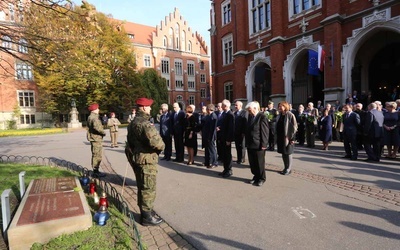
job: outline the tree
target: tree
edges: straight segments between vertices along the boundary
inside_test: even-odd
[[[35,80],[39,88],[40,100],[47,113],[59,112],[64,113],[69,111],[71,98],[75,98],[78,107],[83,108],[89,104],[95,102],[99,103],[101,107],[112,108],[129,108],[131,102],[129,98],[132,93],[136,92],[135,87],[138,81],[132,49],[126,34],[119,28],[120,24],[112,21],[102,13],[98,13],[92,5],[83,2],[82,6],[63,6],[55,5],[50,8],[37,5],[31,6],[24,22],[24,32],[33,49],[29,53],[31,62],[35,70]]]
[[[161,104],[168,102],[168,91],[165,79],[161,77],[157,74],[156,70],[152,69],[145,69],[141,74],[141,82],[140,80],[141,87],[144,91],[143,96],[154,100],[153,107],[157,107],[152,109],[152,116],[158,114]]]

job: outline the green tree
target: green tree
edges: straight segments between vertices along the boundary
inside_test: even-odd
[[[138,80],[132,47],[126,33],[120,27],[120,23],[114,22],[104,14],[98,13],[92,5],[83,2],[81,6],[68,5],[62,6],[54,5],[50,8],[37,5],[32,6],[27,13],[24,23],[24,32],[32,48],[29,53],[34,69],[35,80],[39,89],[41,104],[47,113],[68,113],[71,99],[75,98],[77,107],[83,109],[89,104],[95,102],[99,103],[102,109],[128,109],[132,102],[130,98],[132,94],[137,92]]]
[[[161,77],[157,74],[156,70],[152,69],[146,69],[141,73],[140,80],[141,87],[144,91],[143,96],[154,100],[152,112],[152,117],[159,113],[159,109],[162,103],[167,103],[168,99],[168,91],[165,79]]]

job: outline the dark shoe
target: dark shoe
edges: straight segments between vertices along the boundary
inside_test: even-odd
[[[98,169],[95,169],[92,174],[92,177],[97,178],[101,178],[106,176],[106,175],[105,173],[101,173]]]
[[[357,159],[357,157],[351,157],[351,159],[349,160],[356,161]]]
[[[181,163],[185,161],[182,159],[183,160],[179,159],[174,159],[173,162],[176,162]]]
[[[225,170],[222,172],[218,173],[219,176],[221,176],[225,175],[226,171]]]
[[[161,218],[157,218],[153,216],[152,212],[147,212],[143,211],[141,215],[141,224],[144,226],[154,226],[158,225],[164,221]]]
[[[290,169],[288,170],[284,170],[279,173],[283,175],[287,175],[291,174],[291,170]]]
[[[353,158],[349,155],[346,155],[341,157],[342,158],[350,158],[348,159]]]
[[[236,161],[237,164],[241,164],[243,162],[241,161]]]
[[[167,160],[168,158],[164,156],[164,157],[159,160]]]
[[[114,145],[114,147],[118,148],[119,146],[118,145]]]
[[[253,185],[261,187],[264,183],[266,181],[262,180],[258,180],[260,181],[255,182]]]
[[[233,172],[229,171],[222,175],[223,178],[227,178],[233,175],[232,174],[232,173]]]

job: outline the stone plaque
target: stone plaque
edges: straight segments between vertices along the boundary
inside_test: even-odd
[[[45,243],[51,239],[61,235],[87,229],[92,226],[93,222],[91,213],[78,178],[74,177],[67,177],[63,178],[39,179],[31,181],[14,217],[7,232],[10,250],[17,249],[29,249],[34,242]]]
[[[71,217],[85,214],[78,192],[65,192],[61,193],[34,195],[28,197],[25,204],[25,208],[22,212],[18,221],[17,226],[34,223],[47,221],[57,219]]]
[[[57,178],[43,179],[39,179],[33,180],[32,187],[30,191],[29,195],[40,194],[59,192],[69,191],[73,191],[73,189],[78,185],[76,185],[74,177],[67,177],[63,178]]]

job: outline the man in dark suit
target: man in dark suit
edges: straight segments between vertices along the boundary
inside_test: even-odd
[[[357,160],[358,154],[357,141],[356,139],[357,135],[357,131],[360,124],[360,116],[356,113],[352,111],[352,105],[348,104],[346,104],[343,108],[344,111],[343,128],[344,146],[346,154],[343,158],[349,158],[352,160]]]
[[[184,145],[183,141],[184,129],[184,125],[185,113],[181,110],[179,104],[174,102],[173,107],[174,111],[173,116],[173,130],[172,128],[173,133],[175,149],[176,153],[176,157],[173,162],[183,162],[184,160]]]
[[[252,179],[249,183],[258,186],[262,186],[266,180],[265,167],[265,152],[268,146],[269,126],[267,118],[262,111],[260,113],[260,106],[258,102],[254,101],[248,104],[248,119],[246,128],[245,132],[246,136],[246,145],[248,152],[248,157],[252,174],[254,175]]]
[[[244,140],[245,140],[245,138],[246,118],[245,117],[247,112],[246,111],[242,109],[243,105],[244,104],[240,101],[236,101],[235,103],[235,107],[236,111],[234,112],[235,120],[235,127],[234,131],[235,135],[235,144],[237,155],[237,163],[239,164],[244,163],[245,159],[245,152],[246,152]]]
[[[216,144],[217,150],[217,157],[219,161],[222,161],[223,157],[223,146],[221,142],[221,140],[219,140],[219,138],[222,134],[218,131],[217,132],[217,146]],[[222,116],[223,112],[222,107],[222,103],[218,103],[216,108],[215,113],[217,116],[217,127],[221,127],[222,125]]]
[[[381,154],[381,140],[383,136],[383,127],[384,117],[382,112],[377,110],[377,106],[374,102],[368,105],[368,111],[365,115],[364,124],[364,132],[363,130],[364,138],[364,148],[368,156],[367,161],[374,161],[379,162]]]
[[[230,109],[231,104],[229,100],[226,99],[222,101],[222,111],[223,109],[221,126],[217,126],[217,132],[219,132],[220,136],[218,139],[222,146],[223,154],[223,159],[222,159],[224,167],[223,172],[219,174],[225,178],[232,176],[232,161],[231,144],[234,139],[234,117],[233,113]]]
[[[162,104],[161,107],[162,113],[160,117],[160,134],[165,144],[164,155],[164,157],[160,159],[162,160],[167,160],[167,161],[171,160],[172,150],[172,116],[168,109],[168,104]]]
[[[207,112],[202,120],[202,125],[201,129],[202,137],[202,145],[204,149],[205,153],[205,163],[204,163],[207,168],[213,168],[218,167],[217,155],[216,148],[216,132],[217,116],[214,111],[215,107],[213,104],[207,104]]]

